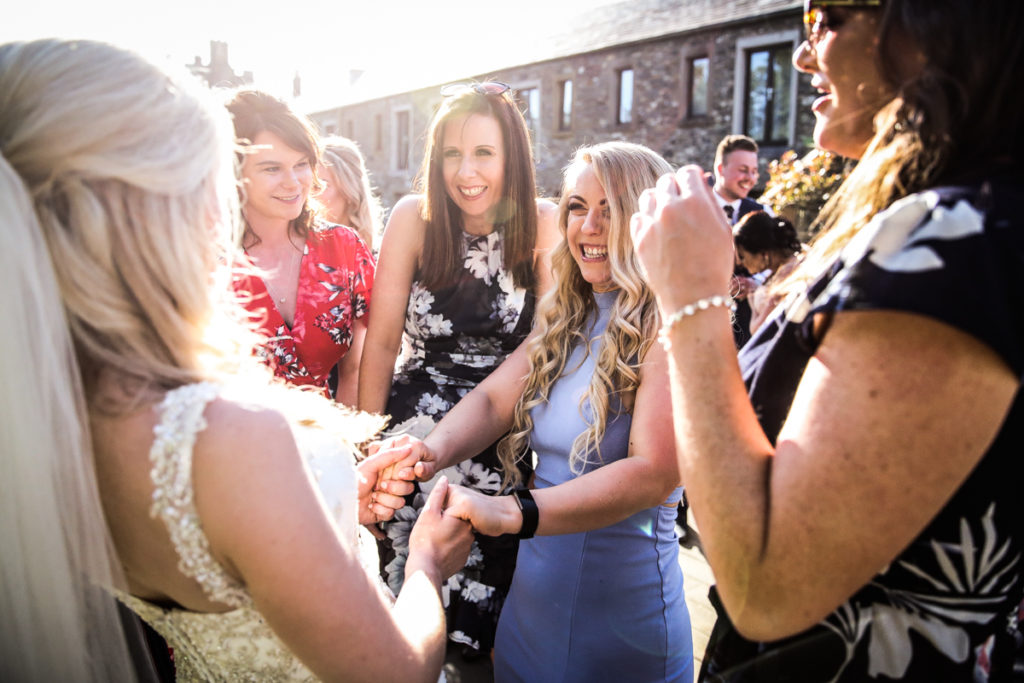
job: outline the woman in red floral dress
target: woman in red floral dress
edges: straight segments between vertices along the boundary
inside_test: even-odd
[[[234,118],[236,135],[247,150],[241,168],[244,197],[243,212],[247,227],[242,246],[259,273],[240,276],[235,283],[236,290],[252,296],[245,301],[266,339],[259,352],[278,376],[293,384],[318,386],[329,396],[328,378],[333,367],[338,364],[337,402],[355,406],[358,370],[375,267],[371,253],[352,229],[319,221],[309,206],[309,195],[322,186],[314,171],[319,161],[319,143],[310,123],[273,96],[255,90],[241,90],[227,105]]]

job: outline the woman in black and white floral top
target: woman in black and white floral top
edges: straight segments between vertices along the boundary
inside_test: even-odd
[[[390,415],[392,429],[422,436],[514,350],[531,329],[535,298],[550,286],[549,250],[559,239],[553,203],[537,200],[529,135],[507,85],[493,82],[445,87],[445,97],[430,126],[420,178],[424,194],[405,197],[394,207],[382,240],[373,307],[361,368],[358,405],[362,410]],[[516,539],[479,537],[465,569],[449,581],[448,629],[450,639],[466,646],[466,655],[487,654],[492,649],[496,622],[515,567]],[[395,592],[401,587],[409,533],[433,483],[429,481],[408,497],[408,503],[384,529],[387,539],[380,544],[383,575]],[[450,481],[488,493],[500,491],[502,474],[494,445],[481,444],[482,453],[445,472]]]
[[[634,237],[665,316],[680,467],[716,582],[720,618],[705,658],[705,681],[967,681],[1010,680],[1024,579],[1024,487],[1019,473],[1024,444],[1024,402],[1019,391],[1024,365],[1024,247],[1021,113],[1024,96],[1015,75],[1024,71],[1024,5],[1017,1],[819,0],[806,3],[807,38],[793,59],[817,89],[815,143],[860,162],[820,219],[824,230],[797,271],[777,285],[785,299],[735,360],[727,311],[714,296],[727,291],[732,260],[730,234],[697,168],[662,178],[634,218]]]

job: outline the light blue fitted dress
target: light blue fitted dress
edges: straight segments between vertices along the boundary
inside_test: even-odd
[[[614,525],[582,533],[537,537],[521,542],[512,586],[499,621],[495,650],[495,678],[498,683],[517,681],[569,683],[682,681],[688,683],[693,679],[691,627],[684,596],[675,526],[676,506],[682,491],[677,487],[663,504],[642,511]],[[584,361],[584,346],[575,347],[564,374],[551,388],[549,403],[533,409],[532,446],[539,458],[534,482],[537,489],[558,485],[577,476],[569,470],[569,452],[575,437],[587,428],[578,407],[592,376],[598,348],[597,338],[603,331],[617,292],[595,294],[599,314],[590,333],[592,351]],[[610,413],[600,453],[605,464],[627,457],[631,415]],[[602,466],[593,453],[585,471]]]

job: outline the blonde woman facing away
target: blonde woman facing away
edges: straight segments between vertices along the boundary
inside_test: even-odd
[[[375,544],[357,532],[361,525],[387,519],[402,499],[369,491],[383,462],[371,458],[355,468],[351,443],[369,437],[375,425],[343,413],[324,397],[273,383],[268,369],[249,356],[254,336],[235,322],[244,315],[229,293],[230,266],[239,235],[234,136],[228,112],[188,75],[172,76],[129,52],[96,42],[45,40],[0,45],[0,284],[11,299],[5,315],[12,328],[0,341],[0,431],[3,447],[0,469],[0,679],[14,681],[129,681],[134,678],[110,590],[147,621],[173,646],[178,680],[438,680],[445,644],[441,589],[446,574],[463,565],[470,543],[468,524],[441,513],[445,484],[436,489],[410,539],[405,585],[395,604],[376,579]]]
[[[379,199],[374,193],[363,155],[354,141],[340,136],[328,136],[322,140],[323,147],[318,174],[324,186],[317,198],[322,205],[324,218],[329,222],[347,226],[355,230],[368,248],[374,251],[382,230],[382,207]]]

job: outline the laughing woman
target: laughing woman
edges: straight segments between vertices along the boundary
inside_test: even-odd
[[[242,277],[236,287],[251,296],[248,306],[266,339],[260,353],[278,376],[295,385],[313,385],[329,395],[328,376],[337,363],[339,372],[336,401],[355,406],[360,358],[374,271],[373,257],[353,229],[318,220],[310,208],[310,192],[322,188],[315,171],[319,161],[319,141],[309,122],[272,95],[247,89],[237,93],[227,106],[234,118],[236,134],[245,150],[241,168],[246,228],[243,242],[247,255],[263,275]]]
[[[402,430],[416,423],[423,434],[511,353],[531,329],[535,299],[551,279],[547,252],[558,239],[552,203],[537,200],[530,138],[507,84],[489,83],[447,86],[444,99],[431,124],[421,173],[424,194],[406,197],[394,208],[382,241],[373,315],[367,334],[359,386],[359,407],[364,411],[390,414],[392,426]],[[480,538],[467,568],[453,580],[448,616],[451,639],[466,646],[466,656],[486,655],[492,647],[495,626],[515,561],[515,540]],[[395,592],[401,587],[409,529],[425,499],[421,491],[386,529],[388,539],[383,546],[385,578]],[[452,480],[496,493],[503,475],[493,443],[482,444],[472,459],[446,475]],[[395,360],[402,351],[398,372]]]
[[[513,534],[522,539],[511,590],[499,623],[495,653],[495,674],[498,681],[689,681],[693,678],[690,624],[684,597],[674,520],[681,493],[670,426],[671,413],[665,352],[654,340],[658,317],[652,291],[645,284],[629,238],[628,223],[643,188],[671,168],[660,156],[640,145],[616,142],[580,149],[566,173],[558,221],[565,239],[552,256],[555,290],[541,302],[536,331],[508,360],[455,407],[421,443],[402,437],[386,446],[411,449],[397,477],[429,477],[435,470],[456,464],[511,428],[499,451],[509,477],[515,476],[515,463],[532,449],[538,456],[533,489],[519,488],[513,495],[493,496],[455,485],[450,491],[446,513],[469,520],[478,532],[489,535]]]

